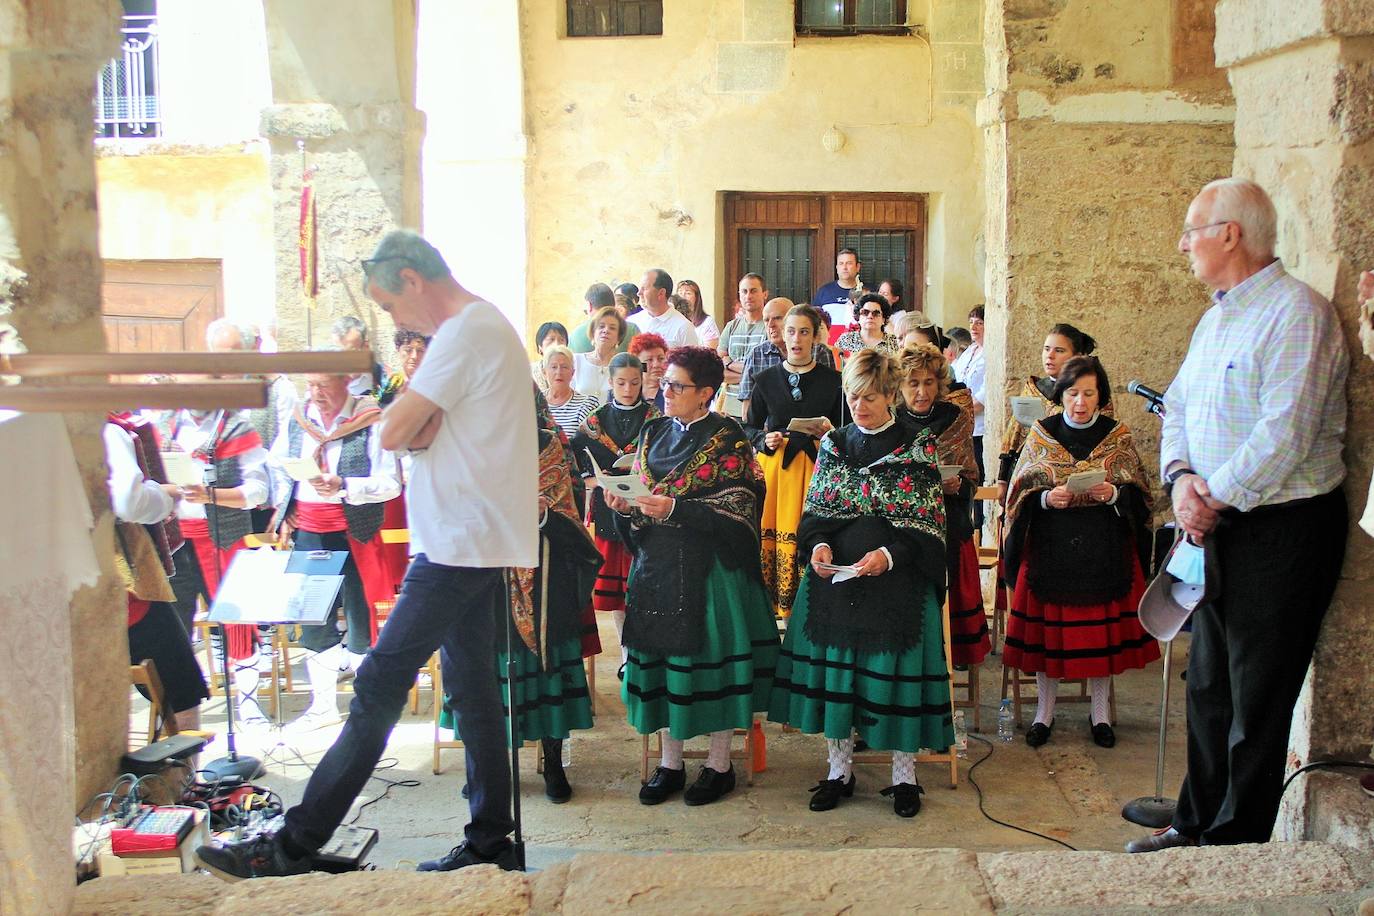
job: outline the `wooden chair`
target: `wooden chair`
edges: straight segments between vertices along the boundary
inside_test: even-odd
[[[998,568],[1003,537],[1003,514],[1000,505],[993,510],[993,543],[987,547],[981,543],[981,531],[975,531],[975,541],[980,572],[991,570],[995,576]],[[994,579],[994,593],[1004,600],[994,600],[990,623],[992,634],[991,645],[993,654],[999,653],[1005,633],[1005,607],[1009,605],[1009,598],[1001,584]],[[997,501],[998,489],[994,486],[982,486],[975,490],[974,497],[975,501]]]
[[[446,750],[462,749],[464,745],[455,732],[451,739],[443,736],[443,729],[440,724],[440,719],[443,708],[443,696],[441,667],[437,651],[430,658],[427,667],[434,689],[433,726],[433,753],[432,772],[436,775],[442,774],[441,751]],[[543,773],[543,758],[542,741],[525,742],[525,747],[533,747],[535,751],[537,773]]]
[[[147,727],[135,733],[131,727],[129,749],[134,750],[165,738],[180,734],[187,734],[205,738],[208,744],[215,736],[214,732],[199,730],[179,730],[175,715],[168,702],[153,659],[145,659],[139,664],[130,666],[131,685],[144,688],[148,696],[149,704]]]
[[[947,763],[949,767],[950,788],[958,788],[958,763],[957,748],[951,744],[946,750],[915,754],[915,762],[926,763]],[[948,682],[950,686],[951,706],[951,716],[958,704],[954,700],[953,670],[951,657],[949,604],[947,600],[942,613],[942,622],[944,646]],[[852,758],[854,764],[883,763],[891,765],[892,753],[887,751],[873,751],[854,754]]]
[[[744,736],[743,748],[737,750],[732,746],[729,757],[731,761],[742,761],[745,773],[746,786],[752,786],[754,773],[754,755],[753,736],[754,728],[748,729],[734,729],[734,736]],[[650,735],[642,735],[641,772],[641,783],[647,783],[650,772]],[[709,753],[703,750],[684,750],[683,759],[705,759]],[[662,737],[661,732],[654,732],[656,747],[655,753],[662,755]]]
[[[1022,715],[1021,708],[1023,704],[1022,688],[1029,688],[1032,695],[1038,696],[1035,676],[1003,666],[1002,680],[1002,698],[1011,697],[1013,701],[1014,723],[1017,729],[1022,728]],[[1080,692],[1066,696],[1061,693],[1056,695],[1056,705],[1063,703],[1091,703],[1091,697],[1088,691],[1087,678],[1060,679],[1059,686],[1078,686]],[[1117,720],[1116,699],[1114,685],[1114,678],[1109,678],[1109,713],[1112,723]]]

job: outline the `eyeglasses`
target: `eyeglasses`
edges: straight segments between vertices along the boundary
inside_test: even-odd
[[[1181,233],[1180,239],[1187,238],[1193,233],[1207,229],[1228,224],[1231,220],[1223,220],[1195,227],[1184,227]]]
[[[883,312],[880,310],[861,309],[858,313],[860,317],[882,317]]]
[[[788,374],[788,381],[791,388],[791,395],[794,401],[800,401],[802,396],[800,386],[801,374],[793,372]]]
[[[681,395],[686,389],[695,389],[703,386],[698,385],[673,381],[663,380],[661,383],[662,387],[669,389],[676,395]]]
[[[407,256],[396,255],[378,258],[364,259],[361,264],[365,277],[370,277],[375,266],[381,263],[398,260],[403,261],[413,267],[417,266],[414,261]]]

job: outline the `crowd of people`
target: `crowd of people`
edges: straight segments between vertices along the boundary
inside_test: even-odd
[[[769,295],[767,279],[751,272],[739,280],[737,309],[721,329],[710,318],[699,285],[651,268],[636,286],[592,285],[581,323],[539,326],[532,366],[500,313],[458,284],[431,245],[412,233],[392,232],[365,265],[367,292],[398,321],[399,373],[375,375],[389,402],[385,415],[356,379],[308,377],[306,402],[251,414],[179,412],[163,420],[161,447],[182,450],[219,474],[213,501],[201,488],[153,484],[156,506],[120,510],[127,522],[155,526],[174,512],[187,546],[162,557],[176,594],[165,627],[179,626],[252,527],[251,509],[274,505],[273,529],[301,544],[350,552],[340,620],[308,633],[312,726],[338,723],[333,687],[340,670],[357,669],[355,695],[342,732],[278,834],[200,851],[209,868],[238,877],[304,872],[375,764],[418,667],[440,649],[452,718],[467,747],[471,819],[464,842],[422,871],[512,861],[502,713],[518,712],[525,739],[544,741],[546,795],[556,803],[572,796],[559,744],[591,721],[583,659],[601,651],[594,612],[611,611],[619,640],[621,693],[631,728],[660,738],[661,759],[638,793],[641,803],[713,804],[735,788],[730,739],[760,716],[824,738],[826,769],[810,793],[810,810],[827,812],[855,793],[855,743],[891,753],[891,783],[881,790],[902,818],[921,810],[915,754],[954,743],[949,668],[981,665],[991,648],[977,559],[984,425],[988,402],[982,305],[968,310],[968,328],[941,329],[910,304],[896,279],[865,291],[857,252],[839,252],[835,278],[804,304]],[[1256,184],[1232,179],[1202,190],[1179,242],[1198,276],[1220,291],[1168,396],[1162,469],[1181,531],[1223,571],[1195,634],[1189,673],[1189,773],[1175,825],[1131,848],[1264,840],[1276,814],[1282,739],[1339,565],[1345,526],[1284,527],[1318,512],[1341,513],[1344,348],[1326,302],[1286,274],[1272,252],[1273,207]],[[1004,515],[998,579],[1011,597],[1002,664],[1035,678],[1039,701],[1025,741],[1034,748],[1053,738],[1058,681],[1085,678],[1092,700],[1084,738],[1111,749],[1110,677],[1160,658],[1137,613],[1151,568],[1154,491],[1129,428],[1114,416],[1111,382],[1091,334],[1061,322],[1046,329],[1041,370],[1010,385],[991,510]],[[1257,359],[1226,328],[1266,306],[1283,307],[1283,333],[1244,332],[1281,351],[1294,391],[1264,397],[1224,431],[1213,428],[1262,388]],[[414,556],[388,625],[377,635],[367,607],[397,582],[375,536],[403,485]],[[507,617],[520,636],[513,711],[504,703],[506,656],[496,634]],[[256,671],[257,632],[226,630],[235,671]],[[1273,609],[1273,633],[1227,624],[1227,613],[1250,601]],[[272,457],[309,455],[321,476],[297,482],[273,471]],[[1237,657],[1257,658],[1280,677],[1236,691]],[[1283,536],[1306,565],[1254,556],[1248,548]],[[709,745],[704,765],[689,783],[683,743],[703,736]],[[1289,433],[1262,452],[1250,430],[1267,422]],[[644,495],[618,496],[603,484],[626,474]],[[125,477],[157,481],[157,461],[141,461]],[[238,703],[251,719],[255,682],[244,675]],[[118,417],[111,428],[142,447],[132,418]],[[203,682],[177,689],[190,711],[204,694]],[[1269,596],[1225,573],[1264,578]],[[1255,747],[1237,751],[1235,729],[1254,735]]]

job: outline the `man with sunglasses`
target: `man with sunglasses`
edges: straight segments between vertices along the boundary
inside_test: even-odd
[[[787,313],[795,305],[790,299],[779,297],[770,300],[764,305],[763,314],[767,339],[755,346],[748,354],[744,362],[739,388],[742,415],[747,417],[749,413],[749,400],[753,392],[755,377],[763,370],[782,363],[785,357],[784,324]],[[830,350],[821,340],[813,346],[814,357],[818,364],[834,368],[834,361]]]
[[[471,816],[465,840],[441,858],[421,863],[420,871],[447,871],[485,862],[509,869],[521,867],[511,841],[511,776],[506,755],[506,728],[496,666],[508,568],[538,566],[538,461],[534,395],[523,345],[504,315],[457,283],[438,251],[414,232],[397,230],[384,237],[373,258],[363,262],[366,292],[404,328],[433,337],[424,362],[381,422],[381,445],[389,451],[409,451],[413,459],[407,494],[411,543],[416,555],[399,598],[377,642],[357,672],[350,714],[337,741],[316,766],[300,803],[287,812],[283,829],[234,843],[201,847],[197,854],[205,868],[230,879],[304,874],[314,868],[314,853],[329,840],[372,775],[420,667],[443,645],[455,664],[445,684],[452,696],[466,753]]]

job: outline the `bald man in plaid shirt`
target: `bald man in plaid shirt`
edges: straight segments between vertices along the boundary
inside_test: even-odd
[[[1269,839],[1279,806],[1292,713],[1340,573],[1347,534],[1347,506],[1342,490],[1348,354],[1337,316],[1324,297],[1286,272],[1274,253],[1276,215],[1265,190],[1245,179],[1224,179],[1205,186],[1188,209],[1179,244],[1195,275],[1216,292],[1193,337],[1186,358],[1167,393],[1160,463],[1179,527],[1216,557],[1221,580],[1214,599],[1195,611],[1187,681],[1188,767],[1171,827],[1127,844],[1127,852],[1148,852],[1173,846],[1264,842]]]

